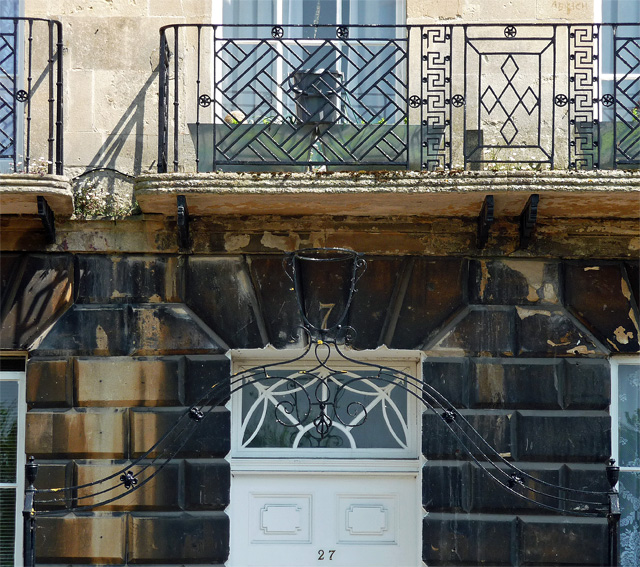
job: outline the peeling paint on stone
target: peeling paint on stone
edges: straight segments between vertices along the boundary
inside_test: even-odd
[[[561,347],[566,346],[570,344],[570,341],[568,340],[564,340],[559,343],[556,343],[549,339],[546,341],[549,346],[556,347]]]
[[[98,349],[108,351],[109,347],[108,337],[105,331],[102,326],[98,325],[96,328],[96,344]]]
[[[521,320],[534,316],[539,315],[549,317],[553,316],[551,312],[547,310],[540,310],[524,308],[520,306],[516,306],[516,311],[518,315]],[[552,346],[558,346],[557,344]]]
[[[617,341],[621,344],[629,344],[629,339],[633,339],[633,332],[629,331],[628,333],[621,325],[614,330],[614,332]]]
[[[593,266],[591,267],[584,267],[584,271],[599,271],[600,269],[600,267],[598,266]]]
[[[528,292],[527,301],[536,302],[541,298],[541,292],[544,299],[552,301],[558,300],[552,285],[544,281],[544,276],[545,264],[540,262],[525,262],[517,260],[505,260],[504,265],[521,274],[526,280],[529,287]]]
[[[484,300],[484,295],[487,284],[490,276],[487,266],[487,262],[483,260],[480,262],[481,270],[481,278],[479,294],[480,298]]]
[[[582,355],[595,354],[595,350],[589,350],[589,348],[585,345],[580,345],[568,350],[567,349],[567,354],[574,355],[578,355],[578,354]]]
[[[623,295],[627,300],[631,300],[631,291],[625,279],[626,278],[621,278],[621,287]]]
[[[634,238],[630,239],[628,246],[629,250],[635,251],[639,251],[640,249],[640,237],[636,238]]]
[[[619,349],[615,343],[608,338],[606,339],[608,344],[611,345],[612,348],[618,352],[619,352]]]
[[[251,238],[249,234],[241,234],[237,235],[231,234],[225,234],[224,241],[225,251],[232,252],[241,250],[248,246],[250,243]]]

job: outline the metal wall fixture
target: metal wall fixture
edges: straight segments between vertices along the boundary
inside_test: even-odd
[[[142,490],[176,455],[214,409],[224,404],[232,394],[255,385],[270,386],[277,382],[282,394],[279,403],[273,403],[267,418],[283,427],[302,428],[308,437],[308,446],[328,446],[336,429],[357,428],[366,422],[369,413],[357,395],[359,384],[370,380],[381,386],[390,386],[419,400],[425,410],[433,413],[479,470],[506,491],[540,508],[561,514],[586,517],[607,517],[609,522],[610,565],[618,565],[618,526],[620,514],[616,484],[619,470],[611,460],[605,469],[611,489],[607,491],[580,490],[548,482],[531,475],[507,459],[488,443],[463,414],[434,387],[410,374],[374,363],[358,361],[357,353],[348,347],[357,332],[347,325],[349,308],[356,290],[357,282],[367,265],[362,255],[346,249],[317,248],[292,252],[284,258],[284,269],[294,284],[292,289],[302,316],[306,345],[303,353],[287,360],[263,364],[231,375],[229,381],[213,385],[197,403],[183,412],[172,428],[141,456],[108,476],[87,484],[42,490],[33,488],[35,472],[33,460],[27,466],[28,485],[25,502],[25,566],[33,565],[35,520],[39,517],[94,510],[125,497],[131,491]],[[305,359],[308,370],[299,372],[300,364]],[[348,388],[352,395],[343,396]]]
[[[63,46],[62,25],[59,21],[37,18],[19,18],[1,17],[0,22],[0,172],[11,172],[63,174],[63,63],[62,50]],[[49,127],[34,127],[33,121],[44,121]]]
[[[426,170],[463,168],[600,169],[640,167],[640,95],[635,78],[640,72],[640,37],[634,24],[579,24],[468,24],[416,26],[279,26],[171,25],[161,28],[158,171],[162,173],[186,165],[180,135],[188,126],[195,148],[197,170],[302,170],[323,166],[328,169],[371,168]],[[184,124],[185,116],[195,116],[195,122]]]

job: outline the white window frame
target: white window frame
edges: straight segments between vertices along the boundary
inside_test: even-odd
[[[16,492],[15,527],[15,536],[14,565],[17,567],[22,564],[23,531],[22,511],[24,503],[24,493],[25,487],[24,483],[25,457],[25,432],[26,410],[26,375],[25,371],[8,371],[2,370],[0,373],[0,381],[13,381],[18,383],[18,410],[17,414],[18,426],[17,428],[16,483],[0,483],[0,488],[14,488]]]
[[[618,399],[619,393],[618,370],[621,365],[640,365],[640,356],[631,355],[625,356],[618,356],[610,358],[611,380],[611,399],[610,414],[612,425],[611,429],[612,457],[620,468],[621,471],[640,472],[640,467],[628,467],[619,465],[619,429],[618,425],[619,413],[619,406]]]
[[[422,414],[425,408],[420,399],[419,386],[422,382],[422,370],[424,355],[418,351],[379,349],[375,351],[363,351],[348,354],[359,361],[398,369],[415,377],[415,395],[408,394],[407,423],[409,428],[407,449],[369,448],[358,449],[288,448],[241,448],[238,436],[242,415],[241,391],[233,393],[227,406],[231,413],[231,448],[228,458],[234,470],[282,470],[309,471],[320,470],[351,471],[383,471],[414,472],[419,470],[421,463]],[[295,349],[278,350],[270,347],[259,350],[240,350],[230,351],[233,374],[255,366],[287,361],[302,355],[303,351]],[[352,369],[365,368],[347,363],[338,356],[329,360],[329,365],[336,368]],[[306,367],[304,360],[301,364],[290,365],[291,370]]]

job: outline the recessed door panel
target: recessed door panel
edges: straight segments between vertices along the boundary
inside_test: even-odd
[[[233,474],[231,501],[231,552],[229,565],[236,567],[301,567],[325,565],[329,566],[372,567],[383,566],[412,567],[420,564],[420,501],[418,473],[273,473],[242,471]]]

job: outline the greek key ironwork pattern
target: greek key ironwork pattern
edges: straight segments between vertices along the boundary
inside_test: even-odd
[[[426,27],[421,29],[422,47],[422,88],[423,110],[421,119],[422,129],[421,158],[422,169],[427,170],[438,168],[449,168],[451,164],[451,109],[448,103],[451,99],[451,28],[444,26]]]
[[[598,145],[599,125],[595,114],[594,99],[599,100],[595,65],[597,58],[598,43],[597,36],[594,26],[571,26],[569,30],[569,97],[570,101],[569,112],[569,167],[577,169],[591,169],[599,167],[599,150]]]

